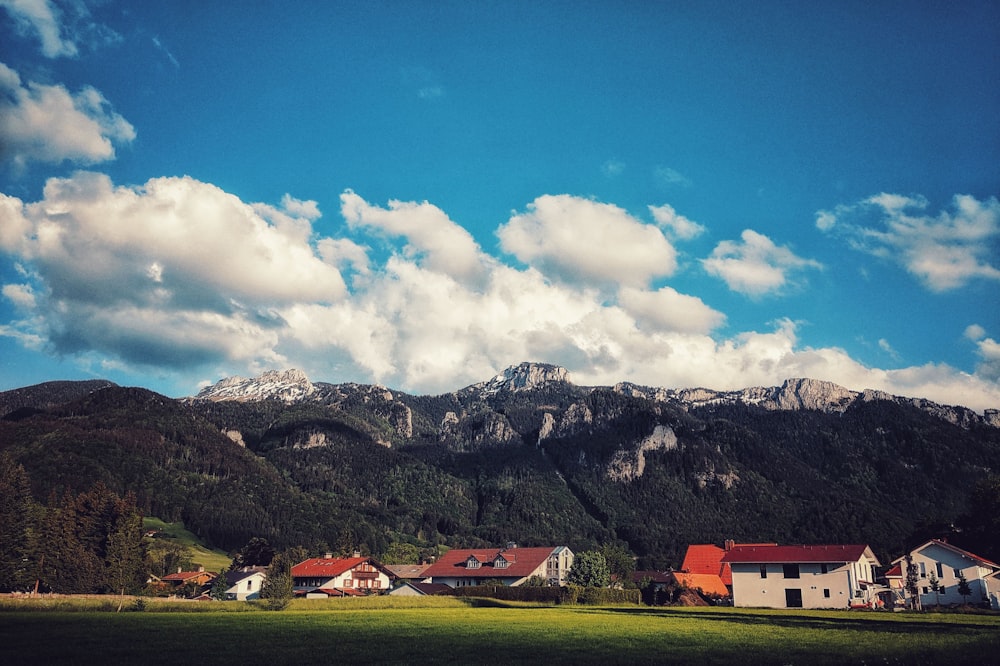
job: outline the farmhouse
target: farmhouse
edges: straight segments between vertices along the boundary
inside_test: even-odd
[[[863,607],[875,604],[878,590],[874,582],[873,567],[879,566],[879,562],[868,545],[750,545],[732,547],[723,555],[722,562],[731,566],[734,605],[742,607],[795,608],[834,608]]]
[[[200,567],[195,571],[184,571],[180,568],[174,573],[164,576],[160,580],[165,583],[168,583],[177,588],[190,584],[200,586],[205,586],[212,582],[216,577],[215,573],[205,571],[204,567]]]
[[[933,539],[907,553],[917,570],[920,606],[970,603],[975,604],[988,604],[997,609],[1000,592],[1000,580],[995,576],[1000,570],[1000,565],[941,540]],[[893,568],[885,575],[895,595],[895,601],[905,603],[907,595],[904,590],[907,564],[905,555],[893,561]],[[969,594],[963,597],[959,588],[960,577],[965,579],[969,587]],[[937,592],[932,588],[931,581],[932,577],[938,585]]]
[[[292,571],[294,594],[308,598],[316,598],[377,593],[388,590],[393,575],[382,565],[372,558],[359,556],[345,558],[334,558],[328,553],[325,557],[308,559],[293,566]]]
[[[454,549],[449,551],[422,573],[434,583],[439,583],[454,587],[472,586],[494,581],[504,585],[513,586],[521,585],[532,577],[537,577],[552,585],[563,585],[575,555],[567,546],[521,548],[513,545],[507,548],[475,549]]]
[[[714,576],[718,580],[710,580],[706,578],[698,578],[698,587],[707,593],[709,588],[713,590],[712,594],[717,594],[721,585],[727,589],[721,596],[731,596],[733,583],[731,567],[728,562],[723,562],[723,558],[728,551],[737,546],[743,547],[754,546],[776,546],[776,543],[746,543],[738,544],[731,540],[725,540],[724,548],[711,544],[693,544],[688,546],[680,570],[683,574],[692,574],[700,576]],[[690,587],[694,579],[686,579],[682,582]]]

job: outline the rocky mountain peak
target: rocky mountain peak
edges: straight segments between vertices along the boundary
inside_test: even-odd
[[[291,369],[283,371],[273,370],[267,371],[254,378],[245,378],[236,376],[223,379],[212,386],[205,388],[196,395],[195,400],[226,401],[251,401],[275,399],[289,403],[298,401],[312,394],[316,389],[302,370]]]
[[[565,368],[550,364],[525,362],[515,366],[509,367],[489,381],[475,386],[486,392],[493,393],[504,391],[517,391],[534,389],[553,382],[564,383],[569,381],[568,372]]]

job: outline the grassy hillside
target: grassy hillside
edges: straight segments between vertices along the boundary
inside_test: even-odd
[[[213,549],[206,546],[192,533],[185,528],[183,522],[168,523],[154,517],[145,517],[143,521],[143,529],[147,532],[155,530],[156,534],[151,537],[146,537],[147,547],[154,547],[159,543],[171,543],[183,547],[194,566],[202,566],[208,571],[218,572],[227,569],[232,561],[232,557],[219,549]]]

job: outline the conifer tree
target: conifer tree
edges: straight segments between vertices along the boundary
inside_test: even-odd
[[[30,518],[34,511],[34,503],[31,496],[28,476],[23,466],[17,464],[11,456],[5,452],[0,454],[0,591],[11,591],[24,588],[28,584],[27,569],[30,562]]]
[[[960,595],[963,597],[964,603],[968,603],[968,598],[972,593],[971,587],[968,582],[963,571],[959,571],[957,588]]]

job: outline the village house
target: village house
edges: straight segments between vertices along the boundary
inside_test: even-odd
[[[393,576],[390,571],[371,557],[363,557],[356,553],[354,557],[344,558],[334,558],[328,552],[324,557],[305,560],[292,567],[293,586],[295,595],[307,598],[321,598],[335,596],[354,596],[385,592],[389,589]]]
[[[160,581],[167,584],[176,589],[189,585],[193,587],[203,588],[211,583],[218,575],[214,573],[205,571],[204,567],[200,567],[195,571],[183,571],[179,566],[177,572],[162,577]]]
[[[519,586],[535,576],[550,585],[563,585],[574,559],[572,551],[567,546],[521,548],[512,544],[505,548],[473,549],[451,549],[422,573],[434,583],[439,583],[454,587],[473,586],[491,582],[509,586]]]
[[[881,565],[868,545],[734,545],[723,555],[722,562],[731,566],[733,599],[734,606],[777,608],[840,608],[871,607],[878,603],[879,587],[875,584],[874,567]]]
[[[227,587],[225,591],[225,599],[242,601],[258,599],[266,577],[266,567],[245,567],[236,571],[230,571],[225,574]]]
[[[988,604],[995,609],[999,609],[1000,582],[996,576],[1000,571],[1000,565],[950,544],[943,540],[933,539],[908,552],[913,564],[916,568],[920,606],[963,604]],[[907,562],[905,555],[892,562],[892,567],[885,575],[890,588],[894,594],[894,601],[902,605],[913,605],[905,588]],[[959,589],[960,576],[964,576],[971,593],[963,598]],[[938,586],[937,592],[931,586],[932,576]]]
[[[422,564],[410,564],[384,565],[387,570],[394,576],[394,580],[398,583],[407,582],[413,582],[430,583],[429,579],[424,573],[430,564],[424,563]]]
[[[389,594],[393,596],[422,596],[446,594],[453,589],[449,586],[442,584],[405,581],[391,590]]]

